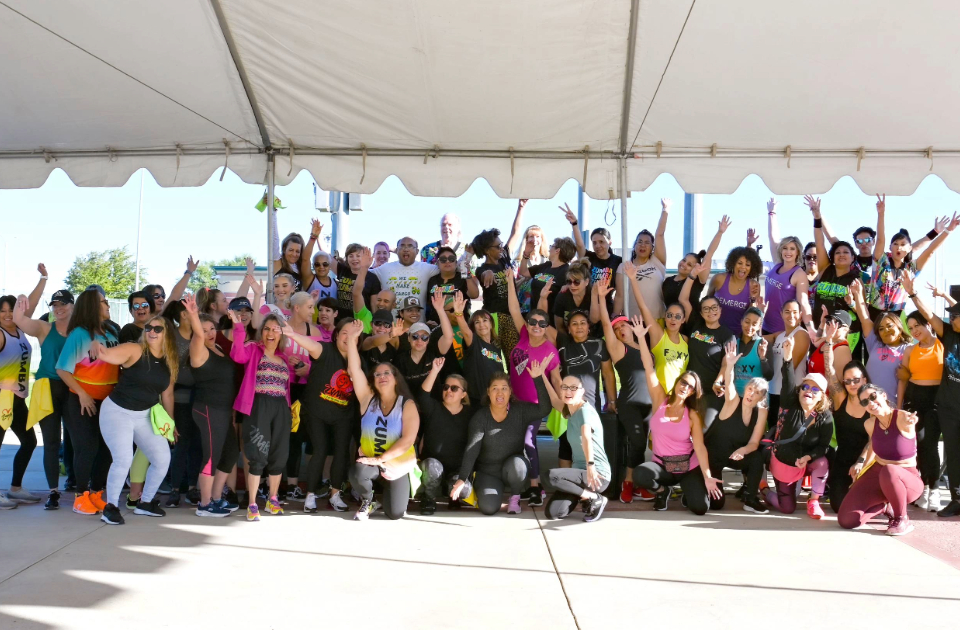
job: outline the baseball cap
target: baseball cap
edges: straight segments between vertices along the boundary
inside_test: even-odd
[[[385,309],[381,309],[372,314],[371,323],[382,323],[392,325],[394,321],[393,315],[390,310]]]
[[[92,284],[87,286],[85,290],[86,291],[92,290],[96,290],[102,297],[106,297],[104,288],[98,284]]]
[[[75,300],[74,296],[70,291],[65,289],[62,289],[57,291],[53,294],[49,303],[51,306],[54,302],[58,302],[64,304],[74,304]]]
[[[953,305],[946,308],[946,312],[950,314],[960,314],[960,303]]]
[[[412,334],[417,332],[424,331],[429,334],[431,332],[429,327],[425,324],[421,322],[417,322],[410,327],[407,334]]]
[[[405,310],[409,308],[416,308],[421,309],[425,308],[421,304],[418,298],[414,296],[409,296],[404,298],[398,310]]]
[[[248,298],[244,297],[234,297],[230,302],[227,309],[238,311],[245,309],[253,310],[252,306]]]
[[[850,327],[852,323],[852,320],[848,312],[843,310],[834,310],[828,317],[831,319],[837,320],[842,326]]]
[[[827,393],[827,382],[825,378],[822,374],[816,373],[808,373],[803,379],[803,381],[810,381],[817,385],[822,392]]]
[[[616,326],[622,323],[630,323],[629,318],[621,315],[615,318],[611,321],[611,328],[616,328]]]

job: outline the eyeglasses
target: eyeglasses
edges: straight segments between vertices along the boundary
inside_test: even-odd
[[[448,256],[441,256],[436,259],[440,263],[452,263],[456,262],[456,257],[447,255]]]
[[[877,401],[878,396],[877,392],[874,391],[865,398],[859,401],[861,405],[865,407],[871,403]]]
[[[155,299],[165,299],[165,293],[161,292],[155,292],[152,297]]]
[[[857,245],[873,243],[874,239],[873,237],[866,237],[864,238],[855,238],[855,241]]]
[[[417,246],[414,244],[401,244],[398,249],[417,249]]]
[[[143,308],[147,308],[149,307],[149,303],[145,302],[134,302],[136,303],[132,303],[132,307],[134,310],[138,310]]]
[[[802,391],[811,391],[814,393],[821,393],[822,391],[820,388],[812,385],[806,384],[802,384],[801,387]]]
[[[386,378],[392,376],[392,372],[388,370],[389,371],[379,372],[375,372],[373,375],[375,379],[379,379]]]
[[[453,312],[455,311],[451,310],[444,309],[444,312],[448,315],[452,315],[455,313]]]
[[[701,306],[701,312],[706,313],[716,313],[720,311],[720,305],[714,305],[712,306]]]
[[[681,321],[683,320],[683,315],[675,313],[671,313],[669,312],[665,314],[665,319]]]
[[[158,335],[164,331],[164,326],[160,325],[147,325],[143,328],[145,332],[156,332]]]
[[[811,261],[815,261],[817,260],[817,256],[815,255],[805,255],[804,258],[804,260]]]
[[[689,382],[690,381],[684,380],[678,380],[675,384],[675,389],[679,388],[690,389],[694,389],[694,385]]]
[[[463,388],[458,385],[453,385],[445,384],[441,387],[444,392],[448,391],[452,391],[455,393],[463,390]]]
[[[411,339],[425,342],[428,341],[430,337],[428,333],[424,333],[422,334],[411,334]]]
[[[548,327],[547,321],[540,319],[532,319],[527,321],[527,324],[532,327],[538,327],[544,329]]]
[[[316,262],[318,263],[314,263],[314,267],[317,268],[326,267],[330,267],[330,263],[328,262]]]
[[[576,391],[582,388],[582,385],[563,385],[563,384],[559,387],[563,391],[569,391],[571,392]]]
[[[576,286],[580,286],[583,282],[583,280],[577,279],[568,279],[566,282],[567,285]]]
[[[952,322],[952,320],[957,318],[960,317],[960,313],[949,313],[949,318]]]
[[[849,378],[842,381],[844,385],[853,385],[858,383],[862,381],[864,379],[861,377],[855,377],[853,378]]]

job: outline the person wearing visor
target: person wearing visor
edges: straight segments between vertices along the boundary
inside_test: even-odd
[[[434,359],[446,356],[453,343],[453,330],[448,317],[440,317],[441,336],[432,338],[430,328],[422,322],[412,323],[407,332],[408,345],[401,343],[392,363],[399,369],[412,391],[417,391],[431,371]],[[443,310],[444,298],[438,287],[432,296],[433,307],[438,311]],[[458,366],[444,365],[440,383],[444,383],[448,373],[459,371]],[[412,304],[419,304],[414,296],[404,301],[405,308],[401,311],[401,316],[413,309]]]
[[[399,346],[399,339],[404,333],[402,320],[395,320],[390,309],[380,309],[371,315],[371,321],[372,334],[368,335],[361,343],[360,351],[370,367],[387,362],[393,362]]]
[[[131,323],[127,324],[121,329],[119,339],[120,343],[124,343],[131,342],[135,343],[139,342],[145,324],[156,311],[152,298],[142,291],[138,291],[130,294],[128,298],[128,308],[133,320]]]

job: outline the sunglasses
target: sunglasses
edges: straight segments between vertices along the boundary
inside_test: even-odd
[[[949,313],[949,318],[952,322],[952,320],[957,318],[960,317],[960,313]]]
[[[527,324],[532,327],[538,327],[544,329],[548,327],[547,321],[540,319],[532,319],[527,321]]]
[[[444,312],[449,315],[453,315],[454,314],[454,310],[450,310],[444,309]]]
[[[571,391],[571,392],[579,390],[583,386],[579,385],[561,385],[560,388],[563,391]]]
[[[430,336],[426,333],[421,333],[423,334],[412,334],[411,337],[412,340],[424,341],[425,342],[429,340]]]
[[[874,241],[873,237],[867,237],[863,238],[856,238],[855,240],[856,244],[868,244],[873,242]]]
[[[392,326],[392,323],[388,322],[378,321],[376,322],[372,322],[372,326],[387,327]]]
[[[681,321],[683,320],[683,315],[675,313],[669,313],[669,312],[665,314],[665,319]]]
[[[804,260],[811,261],[815,261],[817,260],[817,256],[815,255],[805,255],[804,258]]]
[[[566,281],[566,285],[575,286],[580,286],[583,282],[582,280],[576,279],[570,279]]]
[[[701,312],[706,313],[716,313],[720,311],[720,305],[714,305],[712,306],[701,306]]]
[[[445,384],[441,387],[444,392],[448,391],[452,391],[455,393],[460,391],[464,391],[462,387],[458,385],[453,385]]]
[[[820,388],[812,385],[806,384],[802,384],[801,387],[802,391],[811,391],[814,393],[821,393],[822,391]]]
[[[161,292],[156,292],[158,293],[154,293],[152,297],[155,299],[165,299],[165,294]]]
[[[143,308],[147,308],[149,307],[149,303],[145,302],[136,302],[131,305],[134,310],[138,310]]]
[[[858,383],[862,381],[864,379],[861,377],[855,377],[853,378],[849,378],[842,381],[844,385],[853,385]]]
[[[143,328],[145,332],[154,332],[158,334],[163,333],[165,327],[161,325],[147,325]]]
[[[861,405],[865,407],[871,403],[876,402],[878,397],[877,392],[873,392],[865,398],[859,401]]]
[[[452,263],[456,262],[456,257],[447,255],[448,256],[441,256],[437,258],[437,261],[441,263]]]
[[[319,268],[330,267],[330,263],[328,262],[319,262],[314,264],[314,268]]]

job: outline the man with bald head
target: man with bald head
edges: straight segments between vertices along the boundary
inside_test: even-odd
[[[419,249],[417,242],[412,237],[404,237],[397,242],[397,261],[387,263],[376,268],[368,269],[369,276],[372,281],[366,287],[369,294],[375,294],[384,289],[392,290],[398,303],[402,303],[407,297],[415,297],[422,306],[427,302],[426,292],[429,279],[433,276],[439,274],[438,266],[417,260]],[[365,262],[365,253],[361,259]]]

